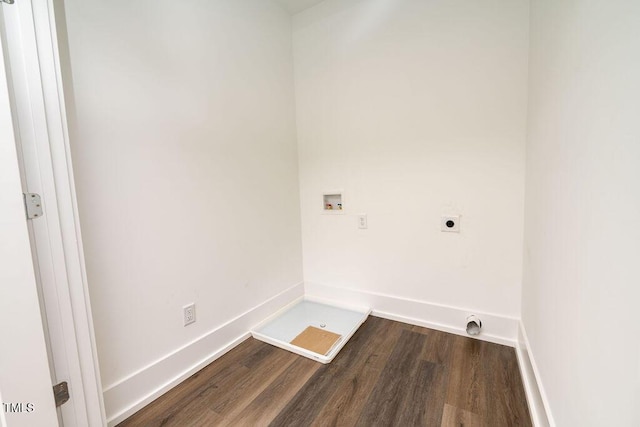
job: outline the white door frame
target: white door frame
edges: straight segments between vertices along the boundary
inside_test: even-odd
[[[36,152],[31,158],[37,164],[29,164],[23,174],[27,181],[28,191],[41,194],[45,211],[44,216],[31,223],[39,253],[35,259],[36,269],[54,286],[43,293],[47,304],[56,304],[58,312],[53,315],[53,324],[49,324],[50,333],[57,342],[57,350],[52,346],[55,370],[61,370],[69,383],[73,403],[63,405],[62,416],[65,426],[106,426],[106,421],[89,297],[72,167],[57,34],[53,0],[18,0],[12,5],[2,4],[5,23],[6,42],[11,71],[10,85],[13,89],[13,105],[19,139]]]

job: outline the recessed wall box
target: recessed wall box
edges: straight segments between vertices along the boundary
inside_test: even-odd
[[[322,211],[325,213],[343,213],[344,209],[344,202],[343,193],[340,191],[333,191],[329,192],[324,192],[322,198],[322,204],[323,202]]]

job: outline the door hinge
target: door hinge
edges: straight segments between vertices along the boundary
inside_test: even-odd
[[[68,383],[65,381],[53,386],[53,390],[55,403],[55,406],[58,407],[62,405],[68,401],[70,397],[68,387]]]
[[[23,193],[27,219],[31,219],[38,218],[43,216],[43,211],[41,197],[38,193]]]

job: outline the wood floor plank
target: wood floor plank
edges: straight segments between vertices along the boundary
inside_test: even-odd
[[[365,427],[373,425],[394,425],[402,411],[412,409],[401,407],[406,398],[408,378],[415,376],[419,367],[420,360],[416,357],[422,350],[424,338],[422,334],[404,330],[399,338],[395,348],[388,360],[384,370],[361,413],[356,425]]]
[[[259,394],[283,371],[296,359],[296,355],[278,348],[272,347],[269,352],[264,352],[262,360],[259,360],[250,368],[243,366],[247,370],[247,374],[240,376],[236,382],[225,386],[224,390],[221,389],[219,394],[207,399],[211,402],[209,408],[223,416],[232,418],[237,413],[243,409]]]
[[[253,339],[260,344],[251,353],[246,355],[240,360],[238,360],[238,363],[246,367],[251,369],[255,369],[257,365],[264,362],[265,358],[277,351],[281,351],[282,350],[275,347],[259,341]]]
[[[463,410],[479,415],[484,422],[491,426],[513,425],[524,426],[531,426],[531,421],[527,406],[522,404],[526,399],[518,368],[514,348],[458,336],[454,343],[454,349],[450,368],[451,376],[448,386],[446,403]]]
[[[448,404],[445,404],[443,409],[441,427],[486,427],[480,416],[471,412],[458,408]]]
[[[531,422],[530,414],[527,406],[522,404],[526,399],[514,349],[507,346],[483,345],[482,358],[485,371],[484,383],[486,384],[485,391],[487,395],[485,419],[489,425],[507,425],[530,426]]]
[[[439,427],[441,423],[442,413],[442,408],[444,404],[445,396],[443,392],[446,389],[448,372],[444,366],[430,362],[421,360],[410,382],[408,381],[406,395],[401,405],[403,409],[398,418],[397,425],[402,426],[422,426]]]
[[[289,403],[270,425],[274,426],[308,426],[312,423],[334,391],[335,378],[343,374],[354,366],[362,356],[360,349],[373,339],[376,333],[381,333],[384,328],[384,323],[375,318],[369,318],[354,335],[348,343],[330,364],[321,366],[316,372],[292,399]]]
[[[327,426],[351,426],[355,425],[364,406],[367,402],[368,398],[394,349],[403,329],[400,323],[385,323],[385,327],[378,333],[368,345],[369,351],[362,355],[359,363],[336,379],[335,390],[322,409],[314,419],[312,426],[316,427]]]
[[[473,427],[532,426],[515,355],[513,348],[370,316],[330,365],[324,365],[252,339],[247,340],[123,422],[123,426],[339,426],[394,426]]]
[[[206,402],[196,399],[179,408],[171,413],[171,415],[151,422],[139,424],[146,426],[179,427],[190,426],[219,425],[223,422],[222,417],[206,407]]]
[[[169,417],[183,407],[196,396],[203,394],[207,388],[211,387],[210,380],[221,374],[225,375],[229,373],[232,366],[236,366],[237,360],[242,360],[246,357],[253,354],[264,343],[254,340],[245,340],[221,358],[196,373],[164,395],[157,399],[140,411],[118,425],[123,426],[160,425],[162,420]]]
[[[451,338],[451,334],[444,332],[424,328],[414,327],[419,330],[422,330],[426,337],[422,352],[420,357],[424,360],[438,364],[447,365],[451,358],[454,340]]]
[[[228,424],[234,426],[266,426],[279,414],[284,407],[316,371],[320,368],[321,364],[306,358],[298,357],[282,372],[245,408],[234,418],[227,417]]]
[[[249,371],[248,368],[242,366],[235,363],[226,363],[221,365],[221,369],[215,369],[211,376],[205,377],[202,374],[197,377],[198,381],[192,381],[188,384],[181,384],[175,393],[167,393],[147,407],[144,412],[142,411],[125,420],[120,426],[154,426],[167,425],[174,418],[178,416],[179,412],[192,402],[197,402],[202,408],[206,408],[206,398],[222,385],[230,383],[244,375]]]
[[[459,408],[475,413],[483,414],[486,409],[486,386],[484,383],[484,374],[482,370],[481,351],[483,342],[481,341],[459,336],[452,336],[453,343],[453,347],[448,367],[450,373],[447,388],[446,403]]]

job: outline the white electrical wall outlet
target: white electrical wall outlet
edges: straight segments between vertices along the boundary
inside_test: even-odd
[[[360,214],[357,216],[358,228],[361,229],[367,229],[368,227],[367,215],[365,214]]]
[[[195,304],[196,303],[192,303],[183,307],[183,314],[184,326],[186,326],[195,322],[196,321]]]
[[[446,232],[453,232],[460,233],[460,215],[451,215],[449,216],[441,216],[441,231]]]

